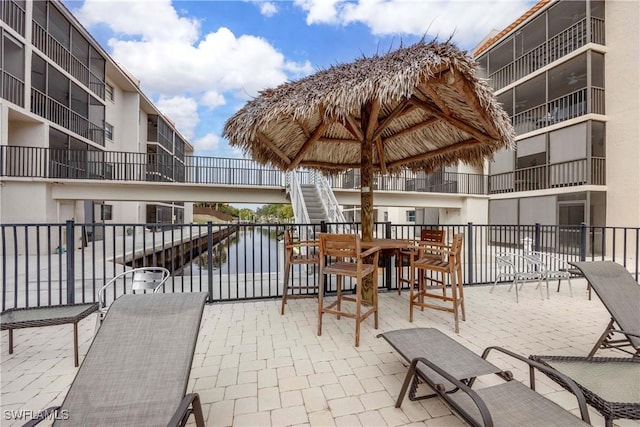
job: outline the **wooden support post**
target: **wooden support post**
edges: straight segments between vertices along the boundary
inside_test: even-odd
[[[368,242],[373,241],[373,228],[374,224],[373,211],[373,149],[374,143],[373,134],[378,122],[378,116],[380,109],[378,101],[371,101],[362,109],[361,120],[362,131],[364,138],[362,142],[361,153],[361,208],[362,240]],[[362,295],[362,302],[366,305],[370,305],[374,303],[373,278],[368,276],[363,280],[361,293]],[[366,260],[365,262],[369,263],[373,260]]]

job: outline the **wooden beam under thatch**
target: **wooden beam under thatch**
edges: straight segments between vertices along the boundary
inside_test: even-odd
[[[313,132],[311,136],[303,145],[289,165],[289,170],[295,169],[302,159],[305,153],[312,148],[315,143],[320,139],[324,130],[328,127],[328,123],[322,121],[318,126]]]
[[[451,111],[444,101],[442,99],[435,91],[431,86],[424,84],[419,86],[418,90],[433,101],[434,104],[442,111],[444,115],[449,116],[451,115]]]
[[[345,118],[346,122],[345,127],[353,136],[361,142],[364,140],[364,135],[361,130],[359,120],[349,114]]]
[[[464,141],[460,142],[441,148],[429,151],[429,152],[402,159],[388,164],[388,168],[395,168],[414,162],[418,161],[422,161],[445,154],[450,153],[464,149],[468,149],[481,144],[482,143],[474,139]]]
[[[474,95],[473,91],[464,79],[458,76],[454,70],[449,71],[455,76],[455,81],[454,85],[462,91],[465,96],[465,100],[470,103],[479,114],[482,125],[486,129],[493,139],[498,139],[499,135],[490,124],[491,120],[488,113],[488,110],[481,105],[478,97]]]
[[[291,164],[291,159],[274,144],[267,136],[262,133],[258,131],[256,134],[258,138],[261,142],[267,146],[280,158],[288,165]]]
[[[454,127],[473,136],[480,141],[491,144],[494,140],[491,136],[487,135],[476,128],[454,117],[445,115],[438,107],[417,97],[412,97],[412,102],[429,113],[445,121]]]
[[[373,139],[380,137],[385,130],[394,120],[403,116],[413,111],[417,107],[409,102],[409,100],[407,99],[397,105],[388,116],[383,119],[376,129],[373,134]]]
[[[383,142],[385,144],[390,141],[394,140],[412,133],[429,126],[440,121],[440,118],[431,118],[420,122],[408,128],[402,130],[384,139]]]

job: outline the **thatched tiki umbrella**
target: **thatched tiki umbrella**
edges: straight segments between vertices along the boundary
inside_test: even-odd
[[[297,81],[282,84],[275,88],[262,91],[257,98],[250,101],[225,124],[224,135],[232,145],[241,147],[260,163],[273,165],[286,171],[301,167],[316,169],[328,174],[355,168],[361,168],[361,205],[362,239],[370,242],[373,237],[373,171],[394,174],[405,169],[429,173],[440,167],[453,164],[459,161],[478,164],[498,150],[513,144],[514,132],[508,116],[496,101],[490,88],[476,76],[476,65],[472,58],[451,43],[421,42],[406,48],[401,48],[382,56],[378,55],[335,66]]]

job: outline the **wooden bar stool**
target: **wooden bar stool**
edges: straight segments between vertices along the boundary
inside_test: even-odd
[[[410,310],[409,321],[413,322],[413,307],[417,306],[452,312],[454,316],[455,332],[459,332],[458,312],[460,308],[463,322],[465,318],[464,297],[461,259],[463,243],[463,234],[457,234],[453,236],[452,246],[431,246],[427,243],[420,243],[417,258],[411,260],[411,272],[410,279],[413,283],[415,270],[418,270],[418,289],[415,293],[412,285],[410,288]],[[442,273],[442,294],[430,292],[425,288],[425,281],[423,276],[425,271]],[[451,295],[447,295],[445,275],[449,275]],[[446,304],[438,305],[427,302],[429,298],[436,299],[444,302]],[[439,254],[438,258],[433,256]]]
[[[411,256],[416,257],[419,255],[416,251],[405,249],[400,249],[397,254],[396,262],[398,285],[398,294],[400,295],[404,283],[411,283],[409,279],[404,277],[403,273],[404,267],[409,267],[411,264]],[[446,230],[434,229],[422,229],[420,233],[420,242],[431,242],[444,246]],[[432,274],[427,279],[439,285],[442,285],[442,280]],[[441,254],[437,253],[431,255],[435,258],[440,258]],[[425,251],[422,256],[426,256],[428,255]],[[408,286],[413,286],[416,284],[411,284]]]
[[[305,298],[316,297],[317,284],[303,284],[301,280],[298,285],[288,283],[294,278],[290,274],[293,269],[294,265],[319,265],[319,255],[317,251],[318,242],[314,240],[301,241],[293,239],[290,230],[286,229],[284,232],[285,258],[284,275],[284,283],[281,310],[281,315],[284,314],[286,304],[288,299]],[[291,293],[297,289],[298,293]],[[308,290],[314,290],[310,294]],[[307,291],[305,294],[300,291]],[[296,249],[299,250],[296,254]]]
[[[378,300],[377,267],[380,248],[376,246],[361,253],[361,243],[358,235],[352,234],[332,234],[322,233],[320,237],[320,276],[318,306],[318,336],[322,334],[322,317],[324,313],[335,314],[339,320],[341,316],[355,319],[355,346],[359,347],[360,323],[373,313],[374,316],[374,328],[378,329]],[[324,282],[324,275],[335,275],[337,279],[337,300],[326,306],[323,305]],[[367,310],[362,313],[362,280],[369,275],[373,275],[373,305]],[[355,297],[344,296],[342,292],[343,277],[350,277],[356,279]],[[343,301],[355,302],[355,312],[345,311],[342,305]],[[373,254],[373,264],[364,263],[365,259]]]

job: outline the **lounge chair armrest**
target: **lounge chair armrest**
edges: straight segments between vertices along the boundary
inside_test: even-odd
[[[630,336],[640,338],[640,333],[634,332],[625,331],[623,330],[612,329],[608,332],[618,333],[622,334],[626,336]]]
[[[420,357],[413,359],[409,368],[405,382],[406,386],[411,376],[415,375],[418,363],[422,363],[434,371],[469,396],[476,406],[482,418],[482,421],[485,427],[493,427],[493,421],[488,408],[486,404],[478,394],[467,385],[424,357]],[[395,407],[400,407],[401,402],[407,389],[403,387]],[[446,394],[444,387],[440,388],[440,384],[436,384],[436,391],[444,397]]]
[[[363,258],[372,255],[377,252],[381,250],[381,248],[377,246],[374,246],[363,252],[361,252],[360,257]]]
[[[49,419],[51,414],[56,412],[57,411],[62,407],[60,406],[53,406],[39,412],[37,417],[30,420],[21,427],[29,427],[34,426],[38,424],[46,419]]]
[[[501,347],[496,346],[492,346],[485,349],[482,355],[482,359],[486,359],[492,349],[501,352],[529,365],[530,373],[530,387],[535,390],[534,368],[542,372],[550,374],[557,377],[567,386],[577,399],[581,414],[582,420],[590,424],[590,420],[585,398],[583,393],[572,379],[565,375],[555,370],[533,360],[524,357],[518,354]]]
[[[205,427],[204,419],[200,402],[199,396],[196,392],[185,396],[176,410],[171,420],[169,421],[168,426],[184,426],[190,414],[193,414],[196,422],[196,426],[201,427]]]

